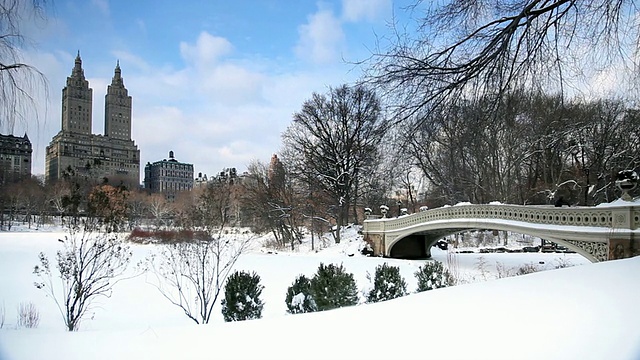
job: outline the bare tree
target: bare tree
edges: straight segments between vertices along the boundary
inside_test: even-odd
[[[156,229],[162,229],[165,225],[166,217],[172,212],[172,207],[163,194],[151,194],[147,200],[147,208],[154,221]]]
[[[44,10],[45,0],[33,0],[29,1],[15,0],[0,0],[0,97],[1,101],[0,110],[0,125],[7,125],[10,132],[16,120],[24,120],[30,116],[29,111],[35,107],[34,94],[38,91],[46,90],[46,80],[43,74],[32,66],[23,62],[21,54],[22,49],[25,44],[24,27],[26,20],[37,21],[44,19]]]
[[[461,102],[442,113],[432,113],[414,128],[400,129],[404,137],[403,155],[419,168],[429,184],[429,200],[433,206],[462,201],[481,203],[496,201],[511,203],[549,204],[561,197],[572,204],[592,205],[613,200],[616,191],[613,179],[619,169],[637,169],[640,157],[638,138],[632,124],[638,121],[636,112],[628,109],[622,100],[601,100],[585,101],[577,99],[566,101],[560,96],[549,96],[516,92],[507,94],[499,101],[504,102],[496,112],[486,105],[492,99]]]
[[[23,215],[23,221],[28,223],[29,228],[31,228],[34,216],[38,214],[42,216],[42,212],[38,212],[38,210],[44,202],[44,193],[43,184],[35,177],[29,177],[21,180],[18,184],[17,191],[18,204],[22,217]]]
[[[293,176],[312,187],[319,189],[331,199],[331,212],[337,224],[336,242],[340,242],[340,227],[346,224],[350,205],[359,198],[359,184],[378,155],[379,143],[388,129],[388,124],[382,116],[380,101],[374,92],[361,86],[350,87],[345,84],[337,88],[331,88],[326,95],[314,93],[311,99],[305,101],[300,112],[294,114],[294,120],[282,136],[284,144],[283,157],[288,165]]]
[[[252,238],[248,236],[227,234],[226,226],[229,218],[229,210],[230,198],[229,183],[212,183],[199,195],[197,204],[192,210],[190,224],[194,224],[195,235],[193,240],[187,239],[176,243],[163,245],[162,250],[148,259],[147,267],[155,277],[151,282],[168,301],[182,309],[187,317],[199,324],[205,324],[210,321],[213,308],[218,299],[226,281],[239,257],[251,243]]]
[[[460,99],[468,99],[492,94],[497,99],[508,92],[521,89],[541,89],[563,93],[567,87],[576,88],[585,77],[611,67],[612,63],[621,65],[620,72],[625,69],[634,77],[637,61],[637,45],[639,40],[638,9],[635,0],[510,0],[504,1],[468,0],[452,0],[432,2],[416,0],[409,10],[416,20],[411,24],[396,24],[394,37],[387,39],[389,44],[372,56],[368,80],[378,85],[389,104],[394,106],[399,119],[407,119],[417,115],[421,117],[437,109],[441,111]]]
[[[301,235],[299,228],[302,224],[306,205],[302,196],[294,185],[290,176],[286,171],[284,166],[277,156],[273,155],[268,168],[263,164],[257,161],[248,166],[248,177],[243,186],[245,195],[243,199],[243,206],[252,217],[252,229],[257,232],[268,231],[272,233],[276,241],[277,246],[283,247],[287,244],[291,245],[293,251],[295,244],[300,241]]]
[[[114,233],[95,233],[96,224],[85,223],[83,227],[70,227],[64,239],[59,240],[62,244],[63,248],[57,252],[55,264],[51,265],[45,253],[39,253],[39,265],[35,265],[34,272],[40,280],[35,283],[36,287],[45,291],[55,302],[63,318],[65,325],[69,331],[77,331],[81,321],[92,308],[92,304],[95,299],[101,297],[110,297],[114,285],[122,279],[132,254],[127,244]],[[54,273],[53,265],[58,273]]]
[[[129,210],[128,226],[129,230],[132,230],[141,224],[142,219],[145,214],[146,200],[148,196],[146,192],[139,190],[131,190],[127,199],[127,206]]]

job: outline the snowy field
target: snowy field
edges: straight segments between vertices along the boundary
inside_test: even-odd
[[[0,233],[0,306],[4,307],[5,321],[0,333],[0,360],[41,359],[268,359],[425,359],[640,359],[640,258],[592,264],[577,254],[529,253],[449,254],[434,247],[432,251],[434,259],[450,264],[464,284],[417,294],[378,304],[366,304],[320,313],[287,315],[284,301],[287,289],[300,273],[312,277],[321,262],[343,264],[354,276],[362,294],[372,286],[366,274],[373,275],[376,266],[385,262],[400,268],[411,292],[417,287],[414,272],[425,262],[363,257],[356,251],[360,244],[355,229],[351,229],[341,244],[328,247],[318,252],[307,251],[268,253],[257,244],[237,261],[236,269],[257,271],[264,286],[262,297],[264,302],[263,319],[234,323],[223,323],[219,302],[210,325],[197,325],[159,294],[144,275],[117,284],[111,298],[101,300],[75,333],[66,332],[59,312],[53,301],[32,285],[36,278],[32,273],[39,252],[43,251],[53,258],[63,233],[47,230]],[[32,302],[40,312],[41,320],[38,328],[28,329],[16,327],[17,307],[22,302]],[[544,272],[497,280],[499,268],[510,269],[533,263]],[[134,245],[134,261],[154,252],[155,245]],[[572,267],[555,270],[556,266],[568,264]]]

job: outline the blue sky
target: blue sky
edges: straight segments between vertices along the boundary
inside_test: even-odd
[[[38,122],[17,123],[14,129],[1,129],[21,136],[26,130],[34,145],[33,174],[44,174],[44,149],[60,128],[61,91],[71,71],[76,52],[80,51],[86,76],[93,91],[93,133],[104,133],[104,95],[119,59],[125,84],[133,98],[133,138],[141,151],[141,165],[166,158],[172,149],[179,161],[193,163],[195,171],[212,175],[227,167],[234,167],[243,172],[251,160],[267,161],[280,147],[280,135],[291,121],[292,115],[313,92],[325,92],[327,87],[352,82],[360,76],[360,69],[348,62],[366,59],[376,45],[376,37],[385,36],[391,19],[405,17],[406,0],[342,0],[314,1],[292,0],[200,1],[157,1],[59,0],[47,5],[47,20],[25,22],[23,30],[30,40],[23,52],[24,60],[41,70],[48,79],[48,96],[39,96]]]

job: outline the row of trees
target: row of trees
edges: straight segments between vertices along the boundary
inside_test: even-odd
[[[638,168],[638,116],[633,99],[604,99],[580,100],[581,81],[614,66],[618,75],[636,67],[635,47],[638,38],[637,9],[634,0],[546,1],[535,0],[483,1],[446,1],[431,3],[417,0],[410,8],[416,22],[393,28],[394,35],[379,43],[387,45],[362,64],[366,71],[361,84],[332,87],[325,93],[314,93],[293,116],[293,122],[282,135],[283,151],[269,164],[249,164],[249,179],[235,195],[232,209],[239,223],[272,232],[281,244],[293,244],[300,236],[299,226],[333,225],[337,227],[363,218],[358,209],[399,202],[414,212],[421,205],[435,206],[462,201],[546,204],[561,194],[572,203],[594,205],[617,197],[612,177],[620,170]],[[0,30],[11,35],[4,45],[10,55],[7,68],[0,69],[0,79],[9,79],[6,90],[23,93],[13,74],[30,68],[15,59],[21,38],[16,19],[25,8],[39,14],[43,1],[36,1],[27,8],[14,1],[6,1],[0,16],[8,22]],[[131,227],[141,217],[154,217],[160,226],[166,218],[180,222],[186,212],[177,202],[170,208],[158,198],[147,204],[130,193]],[[65,195],[46,194],[45,201],[31,201],[32,196],[8,190],[0,199],[4,209],[19,209],[28,215],[36,204],[60,204]],[[184,201],[188,208],[194,201],[187,196]],[[340,242],[340,232],[334,232],[336,242]]]
[[[427,118],[416,118],[411,127],[401,129],[398,134],[406,145],[401,153],[411,166],[416,166],[428,181],[427,197],[436,204],[461,202],[486,203],[492,201],[520,204],[549,204],[560,196],[573,204],[593,205],[614,200],[620,195],[615,186],[615,176],[621,170],[638,168],[640,164],[640,139],[638,132],[640,112],[630,109],[621,100],[563,101],[562,96],[546,96],[541,94],[511,93],[503,98],[498,109],[493,110],[489,99],[462,103],[450,107],[446,112],[430,114]]]
[[[284,147],[281,157],[273,156],[269,165],[256,162],[250,164],[247,176],[234,182],[214,181],[209,185],[210,193],[224,194],[235,225],[252,226],[256,232],[271,231],[281,246],[293,244],[302,237],[300,228],[304,225],[319,233],[331,225],[339,226],[362,219],[361,208],[383,204],[394,204],[398,200],[414,211],[422,205],[437,206],[464,201],[483,203],[494,201],[523,204],[549,204],[560,196],[574,204],[593,205],[614,200],[618,195],[614,182],[616,173],[622,169],[636,169],[640,160],[639,113],[620,100],[563,101],[562,97],[525,93],[509,94],[497,111],[490,110],[490,99],[454,106],[439,116],[432,114],[429,119],[417,119],[411,127],[389,126],[390,121],[383,119],[374,92],[361,87],[351,88],[344,86],[323,96],[317,95],[303,107],[304,114],[314,114],[312,108],[321,108],[325,115],[304,116],[300,113],[283,135]],[[131,227],[142,217],[152,218],[158,227],[171,220],[175,224],[193,217],[186,215],[194,209],[194,200],[203,189],[181,195],[175,203],[169,203],[160,195],[129,194]],[[403,146],[384,146],[394,142]],[[336,231],[336,243],[341,239]]]
[[[202,196],[225,196],[227,211],[235,212],[234,217],[239,219],[237,193],[239,187],[228,181],[220,181],[216,178],[206,186],[201,187],[191,192],[184,192],[174,201],[169,200],[164,194],[150,193],[142,189],[128,187],[121,184],[111,186],[109,180],[97,181],[86,177],[67,174],[63,179],[51,184],[45,184],[39,177],[30,177],[7,183],[0,187],[0,230],[10,230],[12,222],[21,221],[29,225],[39,226],[57,219],[64,223],[87,215],[106,216],[115,216],[104,211],[119,211],[118,217],[124,218],[123,227],[129,230],[144,224],[156,228],[162,228],[172,225],[188,226],[188,222],[193,221],[193,211],[203,211],[197,205]],[[105,210],[97,199],[92,199],[98,189],[111,189],[102,193],[102,201],[117,197],[120,208]]]
[[[315,94],[294,117],[294,121],[283,135],[283,150],[280,156],[274,155],[269,165],[256,162],[249,165],[247,175],[232,181],[217,179],[198,189],[181,194],[171,203],[162,195],[114,186],[108,197],[121,197],[122,209],[130,229],[140,225],[143,219],[157,228],[172,225],[193,227],[194,211],[208,212],[197,203],[202,196],[223,196],[233,225],[251,226],[255,232],[271,231],[280,246],[293,245],[302,238],[301,227],[306,226],[315,233],[361,220],[363,208],[400,202],[412,212],[424,204],[433,207],[465,201],[476,203],[500,202],[523,204],[549,204],[561,196],[572,204],[591,205],[614,200],[619,194],[615,186],[616,172],[625,169],[637,169],[640,163],[639,113],[620,100],[565,101],[559,96],[520,92],[507,94],[496,108],[495,99],[486,98],[454,104],[445,111],[394,126],[383,114],[374,92],[361,86],[349,87],[345,85],[323,95]],[[71,176],[47,187],[32,177],[0,188],[1,225],[6,229],[12,220],[21,218],[30,225],[34,218],[43,221],[49,216],[72,217],[91,212],[87,200],[92,191],[100,186],[80,177]],[[340,242],[340,232],[335,231],[335,241]],[[402,146],[387,146],[393,142]]]

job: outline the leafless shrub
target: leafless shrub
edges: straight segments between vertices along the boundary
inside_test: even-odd
[[[536,264],[532,263],[528,263],[521,266],[516,270],[516,275],[523,275],[532,273],[537,272],[541,270]]]
[[[555,263],[555,269],[558,269],[570,267],[574,266],[574,264],[568,259],[564,257],[560,258],[558,258],[554,261]]]
[[[497,278],[503,278],[523,275],[532,273],[537,272],[541,270],[536,264],[532,263],[525,264],[518,267],[510,267],[512,268],[506,267],[503,263],[497,262],[496,263]]]
[[[449,285],[454,285],[458,284],[460,277],[460,271],[458,258],[457,253],[453,250],[451,246],[449,246],[447,251],[446,262],[448,270],[451,276],[451,284]]]
[[[32,328],[37,328],[39,324],[40,320],[40,315],[39,311],[33,303],[29,302],[23,302],[18,305],[18,310],[17,327]]]
[[[206,232],[185,229],[175,230],[145,230],[138,228],[134,228],[126,239],[132,242],[145,244],[152,243],[162,243],[166,244],[169,243],[192,242],[198,240],[206,240],[207,236]]]
[[[275,250],[280,250],[284,249],[285,245],[276,238],[274,237],[270,237],[266,239],[265,239],[262,244],[266,249]]]
[[[497,279],[498,278],[504,278],[511,277],[515,276],[515,272],[513,268],[510,268],[504,265],[504,263],[498,262],[496,262]]]
[[[69,331],[77,331],[81,320],[91,307],[92,302],[98,297],[110,297],[114,285],[119,281],[125,279],[123,276],[132,255],[128,246],[115,234],[105,233],[93,233],[88,230],[69,229],[68,234],[64,240],[59,240],[63,245],[63,249],[58,251],[53,267],[44,253],[39,253],[39,264],[35,266],[34,273],[38,276],[40,281],[33,283],[37,288],[45,291],[55,302]],[[53,269],[54,265],[58,273]]]
[[[4,325],[5,321],[5,307],[4,300],[2,304],[0,307],[0,329],[2,329]]]
[[[192,242],[173,243],[164,245],[159,253],[147,259],[146,265],[155,278],[149,282],[157,288],[162,295],[173,304],[182,309],[187,317],[199,324],[209,323],[213,308],[219,297],[221,291],[237,260],[253,239],[249,237],[236,236],[219,234],[207,240],[199,240]]]
[[[476,269],[480,272],[480,276],[484,279],[482,280],[487,280],[488,278],[489,272],[488,267],[488,263],[485,258],[482,256],[477,259],[476,264]]]

